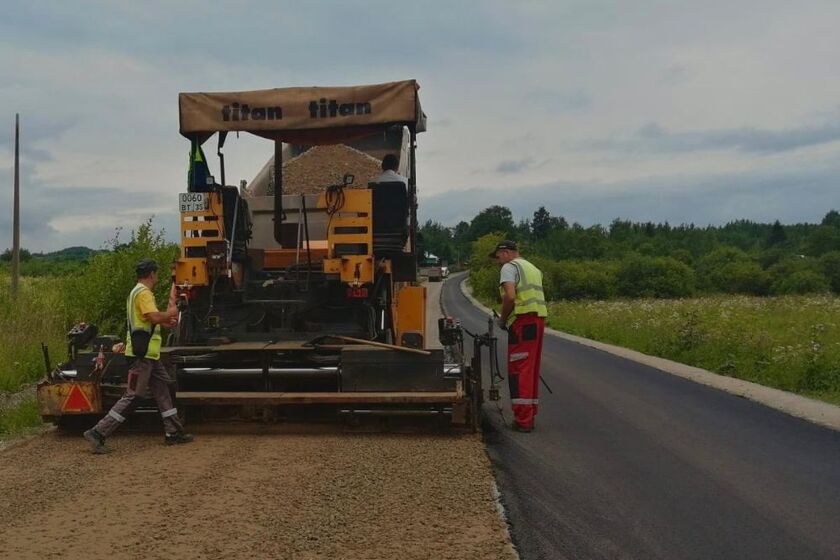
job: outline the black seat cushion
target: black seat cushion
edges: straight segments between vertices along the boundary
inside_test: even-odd
[[[369,183],[369,187],[372,191],[374,253],[378,256],[402,252],[408,236],[408,227],[409,205],[406,183],[398,182]]]

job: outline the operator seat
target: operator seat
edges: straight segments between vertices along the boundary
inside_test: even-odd
[[[404,253],[404,248],[408,238],[408,228],[409,204],[407,186],[403,181],[368,183],[369,188],[372,192],[373,252],[376,257],[392,257]]]

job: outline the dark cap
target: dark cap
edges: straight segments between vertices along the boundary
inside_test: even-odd
[[[489,253],[488,257],[495,258],[496,252],[503,249],[515,251],[519,251],[517,245],[514,241],[510,240],[503,240],[498,243],[493,251]]]
[[[157,271],[159,268],[157,262],[151,259],[143,259],[137,263],[136,268],[137,278],[144,278],[153,272]]]

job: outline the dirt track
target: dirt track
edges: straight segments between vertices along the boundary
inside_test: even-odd
[[[298,558],[516,558],[505,527],[496,509],[490,465],[478,435],[445,433],[379,434],[345,433],[336,426],[299,426],[238,424],[224,426],[204,425],[193,427],[198,438],[189,446],[165,447],[160,434],[120,432],[108,442],[116,452],[95,457],[78,434],[70,436],[53,431],[0,451],[0,558],[205,558],[209,559]]]

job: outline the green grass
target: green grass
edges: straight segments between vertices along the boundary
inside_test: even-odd
[[[10,280],[6,266],[0,266],[0,392],[14,392],[23,384],[37,380],[45,374],[45,367],[41,347],[42,342],[49,346],[52,365],[66,359],[67,346],[65,334],[72,325],[81,321],[97,324],[101,332],[121,332],[125,323],[125,298],[136,281],[134,265],[142,258],[154,258],[164,271],[178,256],[178,247],[166,241],[164,230],[155,230],[151,218],[130,232],[130,238],[124,243],[118,230],[112,239],[106,242],[109,249],[90,256],[87,250],[80,251],[89,257],[87,263],[52,261],[49,268],[50,276],[36,277],[22,276],[18,297],[13,300],[10,293]],[[164,301],[169,289],[169,282],[160,282],[155,289],[158,301]],[[72,248],[58,253],[64,255],[71,255],[81,252]]]
[[[636,350],[734,377],[840,404],[840,298],[833,296],[791,296],[768,298],[740,296],[716,296],[693,299],[568,302],[550,303],[549,325],[558,330]]]
[[[48,344],[53,363],[65,357],[65,335],[70,319],[63,289],[66,281],[61,278],[22,278],[17,298],[13,301],[10,292],[9,276],[0,275],[0,392],[12,392],[22,384],[39,379],[46,372],[40,346],[41,342]]]
[[[802,393],[806,396],[816,399],[822,400],[830,403],[836,405],[840,406],[840,391],[818,392],[810,392],[806,391]]]
[[[0,408],[0,439],[5,439],[23,434],[31,429],[42,425],[42,421],[38,409],[37,403],[34,397],[29,397],[16,405],[4,410]]]

